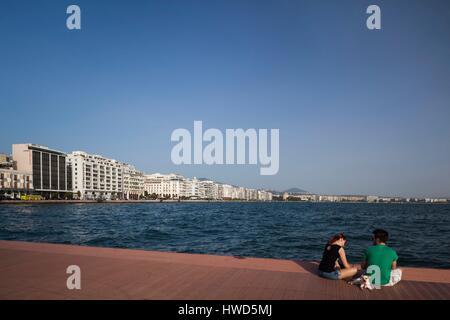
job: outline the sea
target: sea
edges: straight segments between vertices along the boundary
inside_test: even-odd
[[[388,245],[396,250],[399,256],[398,265],[422,267],[450,268],[450,205],[440,204],[333,203],[273,202],[216,202],[182,203],[131,203],[115,204],[107,203],[71,204],[0,204],[0,239],[107,247],[222,255],[244,257],[257,257],[299,260],[320,260],[325,243],[335,233],[344,232],[348,240],[346,250],[350,263],[361,263],[365,248],[371,245],[372,232],[376,227],[388,230],[390,237]]]

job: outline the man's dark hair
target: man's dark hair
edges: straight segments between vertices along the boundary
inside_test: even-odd
[[[385,243],[388,241],[389,236],[388,232],[382,229],[377,229],[373,231],[373,233],[374,239],[378,239],[380,242]]]

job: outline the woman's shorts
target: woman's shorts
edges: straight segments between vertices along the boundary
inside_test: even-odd
[[[319,270],[319,276],[325,278],[333,280],[339,280],[340,273],[339,270],[336,270],[332,272],[324,272]]]

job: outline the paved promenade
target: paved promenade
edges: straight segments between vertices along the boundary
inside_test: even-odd
[[[65,245],[7,241],[0,241],[0,299],[445,299],[450,300],[450,270],[415,268],[403,268],[404,280],[394,287],[388,287],[370,292],[348,285],[343,281],[332,281],[319,278],[315,273],[318,264],[311,262],[189,254]],[[70,265],[78,265],[81,269],[81,290],[68,290],[66,286],[67,275],[66,268]]]

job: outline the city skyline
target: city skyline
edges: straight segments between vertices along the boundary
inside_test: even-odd
[[[131,6],[124,1],[109,2],[77,1],[82,11],[82,30],[68,31],[65,25],[67,1],[26,2],[5,0],[0,3],[0,33],[3,43],[0,53],[0,106],[1,110],[0,151],[8,153],[11,143],[31,141],[63,150],[79,150],[108,156],[129,163],[146,172],[178,172],[186,176],[205,177],[251,188],[260,186],[272,190],[284,190],[295,187],[322,194],[368,194],[413,197],[450,197],[450,132],[449,121],[450,45],[450,3],[443,1],[405,1],[401,2],[377,1],[382,13],[382,30],[370,31],[365,26],[369,1],[326,2],[308,1],[216,1],[212,3],[176,1],[137,1]],[[170,159],[172,144],[169,137],[174,129],[190,127],[194,120],[202,120],[207,128],[278,128],[280,132],[280,169],[276,176],[259,176],[257,165],[218,166],[194,165],[175,166]]]
[[[168,172],[162,173],[154,171],[150,172],[145,172],[140,170],[132,163],[127,163],[117,159],[95,153],[89,153],[80,150],[68,151],[63,151],[50,148],[46,145],[32,143],[12,144],[13,154],[0,152],[0,156],[10,156],[9,161],[6,157],[4,165],[9,164],[4,169],[3,173],[8,172],[10,168],[13,171],[21,174],[28,171],[31,178],[32,172],[30,163],[18,170],[14,169],[15,166],[17,161],[24,163],[25,158],[20,159],[14,158],[14,154],[21,154],[16,149],[21,149],[25,146],[30,146],[39,150],[49,150],[49,152],[67,156],[67,161],[70,166],[68,173],[70,176],[70,187],[66,187],[67,191],[71,191],[76,195],[80,188],[76,185],[86,185],[85,175],[86,167],[83,160],[86,156],[90,159],[100,159],[102,165],[106,163],[115,167],[120,167],[121,173],[124,179],[114,186],[112,190],[118,195],[119,193],[129,199],[131,194],[139,197],[149,190],[146,184],[148,179],[153,179],[154,176],[159,176],[166,180],[177,180],[205,182],[211,182],[217,185],[225,186],[240,189],[244,192],[253,191],[261,191],[270,193],[270,197],[277,196],[300,198],[304,201],[362,201],[360,200],[341,200],[347,198],[353,198],[366,197],[364,201],[373,202],[378,202],[380,199],[385,202],[395,201],[424,200],[428,202],[444,201],[449,201],[450,197],[414,196],[404,196],[384,194],[370,194],[356,193],[352,194],[338,193],[333,194],[327,193],[309,191],[294,186],[287,189],[278,190],[257,186],[248,187],[239,185],[230,181],[218,181],[205,176],[193,177],[189,177],[179,172]],[[82,175],[77,177],[76,166],[83,167]],[[179,190],[169,196],[179,198],[181,194]],[[142,176],[142,181],[137,181],[134,176]],[[36,189],[35,181],[30,181],[35,187],[29,190]],[[156,194],[162,197],[166,194],[160,193]],[[148,196],[154,194],[154,192],[148,192]],[[236,199],[244,199],[242,198],[236,197]],[[80,189],[84,190],[86,186]]]

